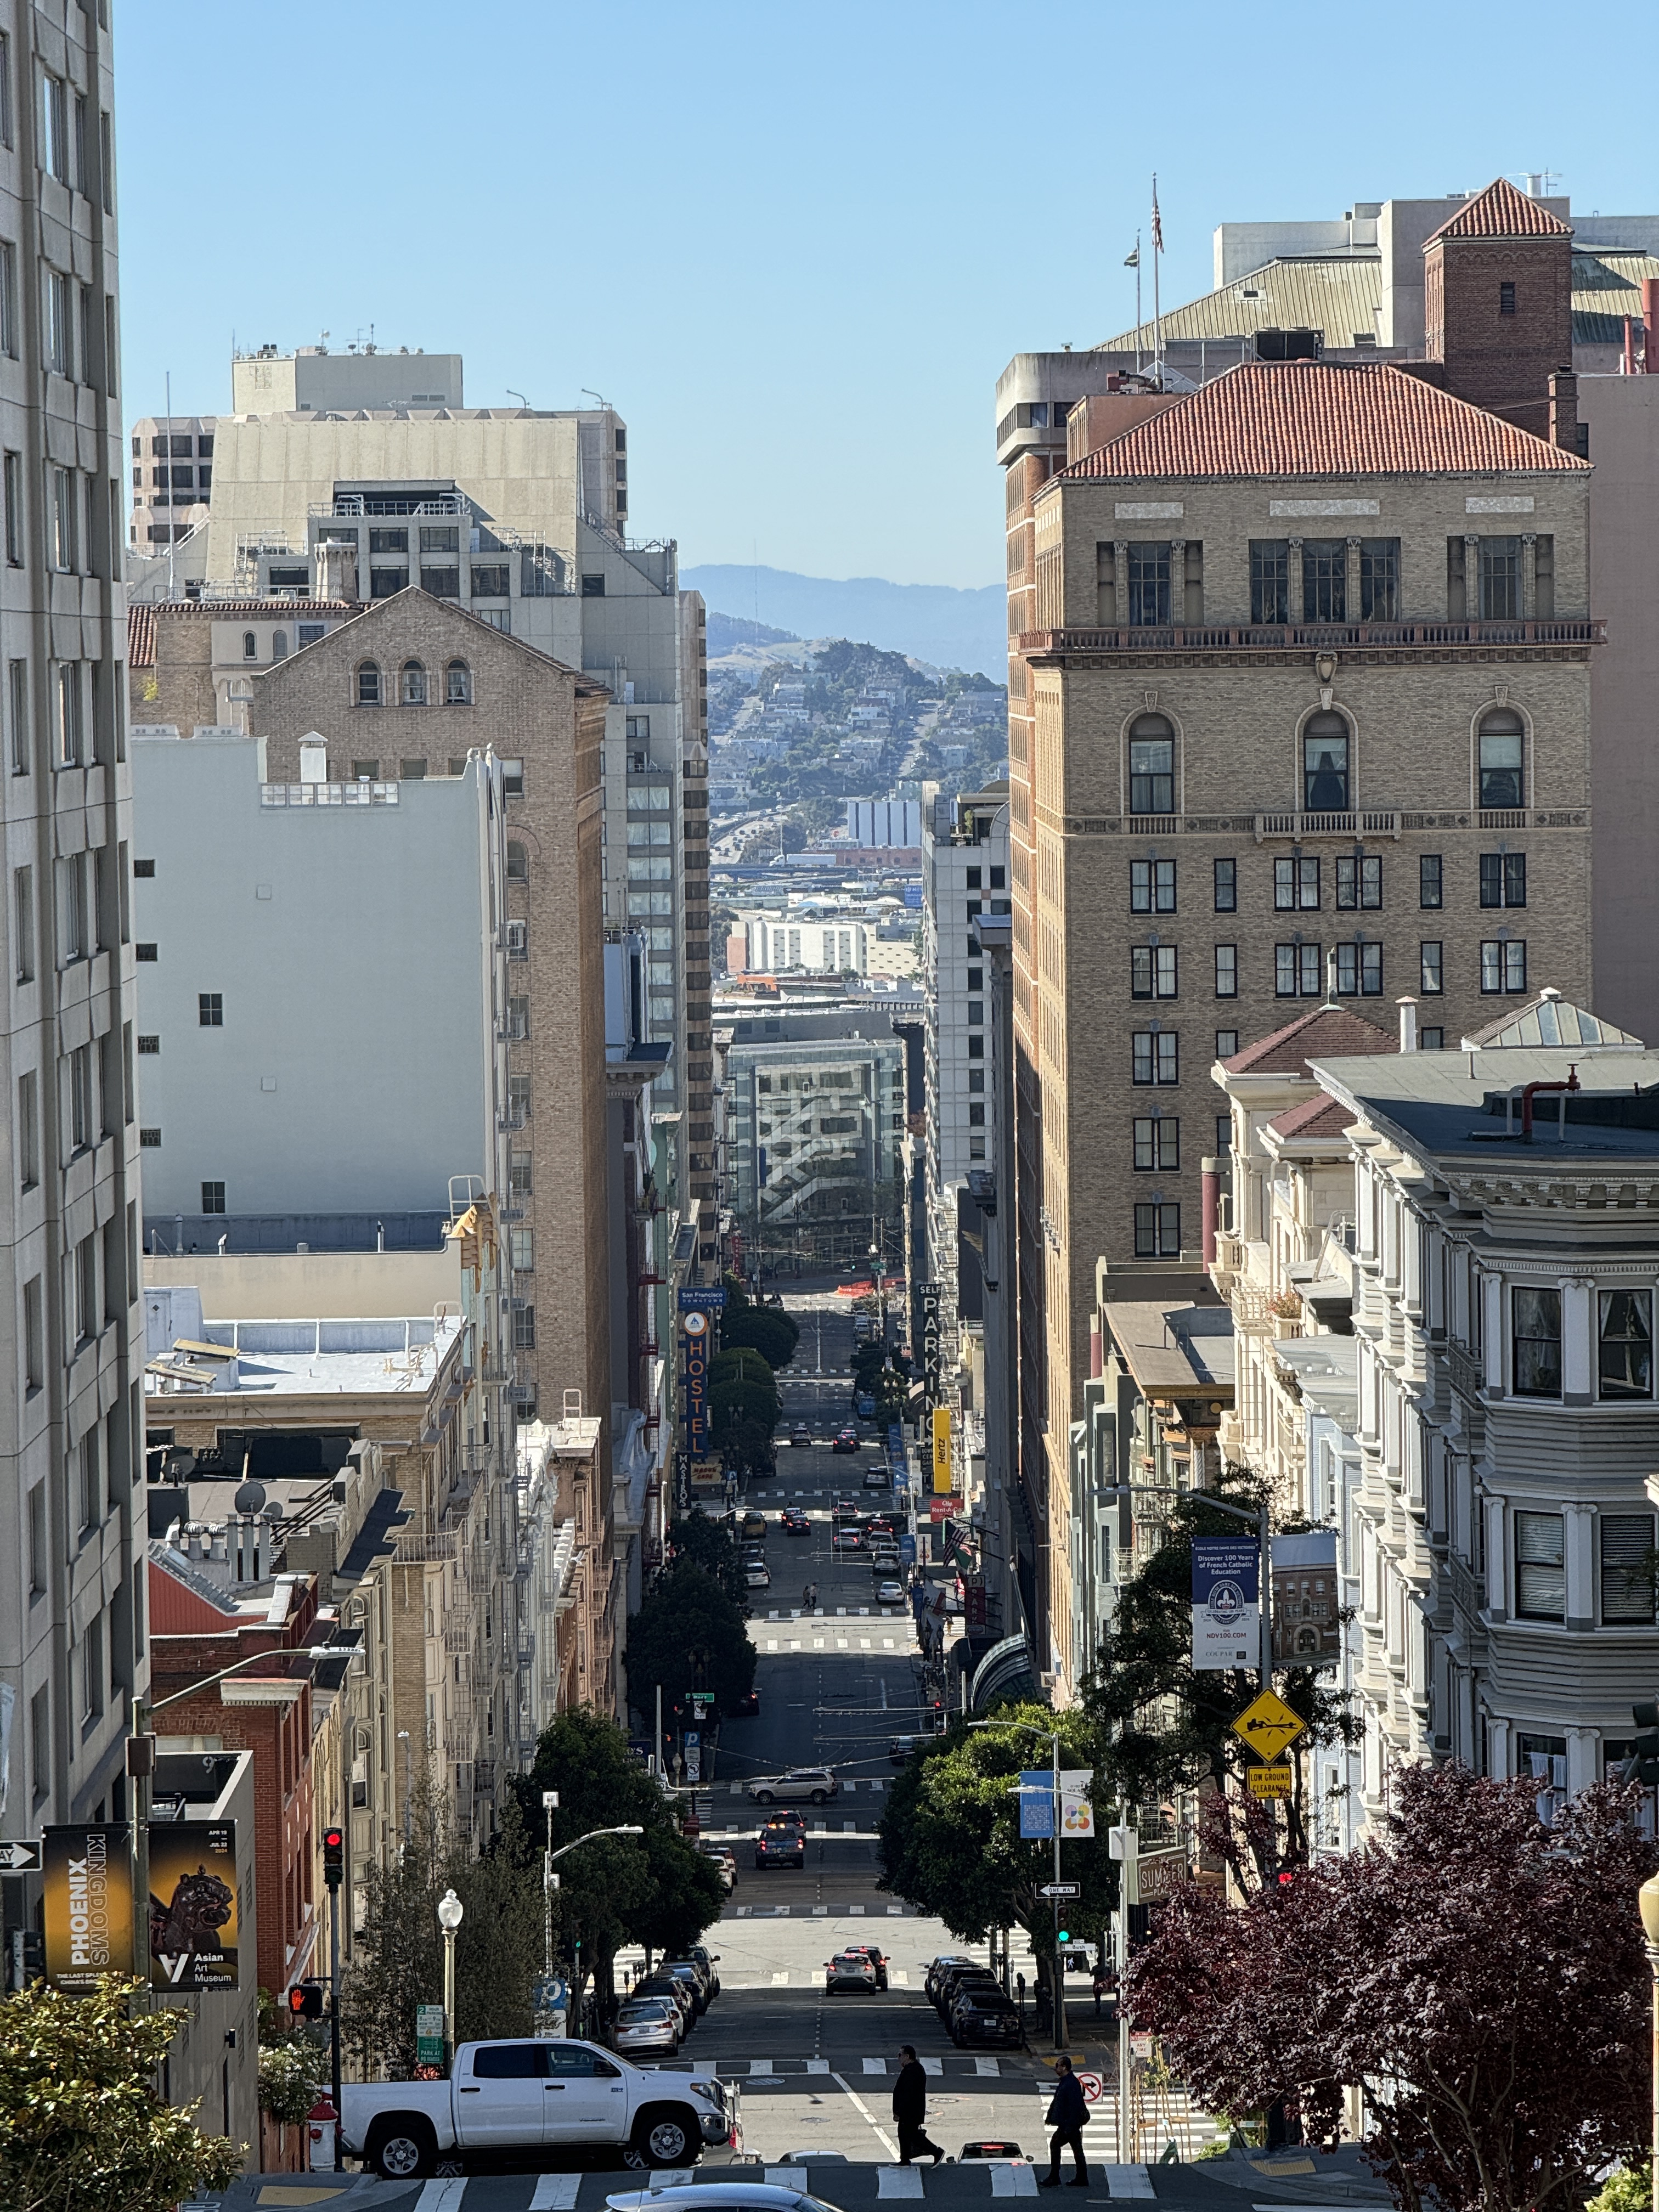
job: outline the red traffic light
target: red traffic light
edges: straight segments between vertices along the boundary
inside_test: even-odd
[[[331,1890],[337,1890],[342,1886],[343,1875],[344,1832],[339,1826],[332,1826],[325,1830],[323,1840],[324,1875],[326,1886]]]
[[[343,1830],[337,1826],[331,1826],[324,1832],[324,1847],[325,1855],[343,1855]]]
[[[288,2003],[290,2013],[295,2018],[319,2019],[324,2012],[324,1987],[319,1981],[313,1979],[301,1982],[292,1986],[288,1992]]]

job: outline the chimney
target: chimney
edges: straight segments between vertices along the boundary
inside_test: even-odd
[[[1641,281],[1642,309],[1644,336],[1644,369],[1646,374],[1659,374],[1659,346],[1654,343],[1654,334],[1659,324],[1659,279],[1646,277]]]
[[[1224,1163],[1219,1156],[1201,1158],[1201,1254],[1203,1264],[1207,1270],[1215,1264],[1219,1217],[1221,1178]]]
[[[1580,451],[1577,406],[1577,379],[1570,368],[1554,371],[1549,378],[1549,442],[1563,450],[1575,453]]]
[[[1414,997],[1406,996],[1398,1000],[1400,1031],[1399,1037],[1399,1049],[1401,1054],[1416,1053],[1419,1049],[1417,1002]]]

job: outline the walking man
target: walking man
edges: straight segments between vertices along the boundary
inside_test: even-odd
[[[908,2166],[915,2155],[931,2154],[936,2166],[945,2155],[926,2135],[927,2075],[912,2045],[902,2046],[902,2064],[892,2091],[892,2110],[898,2137],[901,2163]]]
[[[1051,2163],[1048,2173],[1042,2178],[1042,2187],[1059,2185],[1061,2150],[1069,2144],[1074,2156],[1075,2173],[1069,2185],[1087,2187],[1088,2177],[1082,2135],[1087,2115],[1086,2100],[1068,2057],[1062,2056],[1056,2060],[1056,2086],[1045,2119],[1052,2130],[1050,2142]]]

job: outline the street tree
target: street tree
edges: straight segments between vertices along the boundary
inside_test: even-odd
[[[1569,1802],[1545,1826],[1531,1782],[1485,1780],[1453,1765],[1399,1769],[1390,1810],[1352,1854],[1322,1859],[1237,1908],[1214,1889],[1179,1886],[1129,1970],[1127,2002],[1135,2027],[1161,2034],[1170,2062],[1211,2109],[1244,2112],[1284,2104],[1297,2110],[1308,2141],[1334,2144],[1351,2089],[1363,2091],[1366,2149],[1403,2212],[1577,2212],[1611,2162],[1640,2158],[1650,2123],[1649,1978],[1637,1907],[1638,1888],[1659,1863],[1659,1850],[1634,1824],[1637,1793],[1599,1785]]]
[[[669,1549],[672,1558],[691,1562],[711,1577],[735,1606],[741,1607],[746,1596],[744,1572],[735,1537],[723,1521],[705,1513],[694,1511],[676,1518],[669,1529]]]
[[[799,1340],[799,1326],[793,1317],[780,1308],[753,1304],[737,1278],[728,1273],[723,1279],[726,1302],[719,1323],[722,1351],[747,1348],[757,1351],[773,1371],[787,1366],[794,1355]]]
[[[1183,1790],[1205,1793],[1205,1844],[1225,1858],[1241,1887],[1255,1888],[1272,1877],[1280,1862],[1305,1859],[1310,1822],[1302,1762],[1294,1762],[1293,1795],[1285,1803],[1285,1832],[1245,1794],[1244,1768],[1256,1758],[1230,1725],[1256,1696],[1261,1679],[1254,1666],[1203,1672],[1193,1667],[1191,1624],[1193,1538],[1241,1534],[1241,1522],[1207,1503],[1204,1492],[1190,1492],[1168,1500],[1164,1540],[1123,1583],[1081,1698],[1101,1737],[1103,1769],[1113,1795],[1138,1806],[1155,1804]],[[1307,1725],[1301,1747],[1356,1742],[1362,1726],[1329,1675],[1309,1668],[1275,1669],[1272,1686]],[[1233,1478],[1223,1490],[1237,1503],[1255,1504],[1257,1494],[1249,1478]]]
[[[1016,1784],[1020,1771],[1049,1766],[1049,1746],[1016,1722],[1059,1732],[1061,1767],[1095,1769],[1096,1838],[1062,1842],[1061,1879],[1080,1882],[1081,1896],[1066,1903],[1065,1926],[1096,1940],[1107,1924],[1116,1895],[1115,1873],[1105,1838],[1100,1753],[1096,1729],[1085,1713],[1074,1707],[1057,1714],[1036,1703],[1008,1703],[994,1709],[989,1727],[970,1729],[957,1719],[945,1735],[907,1762],[891,1784],[879,1827],[884,1889],[941,1921],[960,1942],[981,1942],[994,1929],[1020,1926],[1051,1975],[1055,1972],[1054,1912],[1040,1887],[1054,1880],[1054,1845],[1050,1840],[1021,1840]]]
[[[625,1663],[630,1703],[642,1713],[652,1712],[658,1685],[667,1705],[685,1704],[692,1689],[712,1691],[715,1712],[732,1715],[753,1686],[757,1658],[739,1606],[711,1573],[685,1557],[670,1565],[629,1625]]]
[[[38,1981],[0,2003],[0,2203],[9,2212],[171,2212],[179,2203],[228,2189],[240,2170],[247,2147],[203,2132],[189,2109],[173,2109],[157,2094],[155,2078],[180,2027],[173,2009],[140,2009],[149,1997],[143,1983],[109,1975],[89,1995],[69,1996]]]

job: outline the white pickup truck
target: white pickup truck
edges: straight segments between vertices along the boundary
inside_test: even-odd
[[[735,2094],[722,2087],[712,2068],[699,2074],[636,2066],[590,2042],[542,2039],[477,2041],[459,2047],[450,2080],[348,2084],[342,2088],[342,2148],[389,2179],[402,2180],[463,2167],[470,2154],[489,2158],[518,2151],[533,2155],[564,2145],[617,2145],[625,2165],[679,2167],[693,2163],[704,2145],[741,2145]]]

